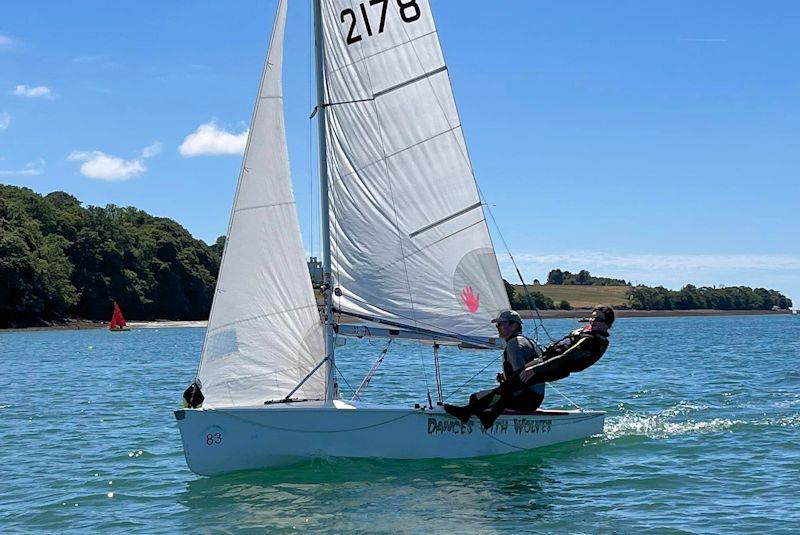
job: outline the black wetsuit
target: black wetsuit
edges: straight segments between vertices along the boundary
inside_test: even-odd
[[[513,380],[525,367],[539,357],[538,349],[532,341],[518,333],[507,340],[503,356],[503,384]],[[516,388],[506,390],[506,398],[504,402],[504,408],[523,412],[534,412],[544,400],[545,386],[543,382],[536,381],[523,385],[518,383]],[[472,416],[484,411],[501,399],[497,388],[476,392],[470,396],[468,405],[464,407],[445,405],[445,410],[465,422]]]
[[[608,346],[608,330],[587,326],[586,328],[576,329],[568,335],[545,348],[541,360],[526,366],[512,381],[518,380],[523,384],[530,384],[534,382],[551,382],[563,379],[572,373],[582,371],[594,364],[601,358]]]
[[[484,428],[491,427],[498,416],[505,410],[513,406],[516,393],[522,388],[535,384],[560,380],[575,372],[580,372],[597,362],[608,348],[608,331],[600,325],[595,324],[573,331],[565,337],[547,347],[544,351],[541,359],[537,359],[492,391],[492,395],[483,398],[492,400],[476,408],[481,411],[478,415]]]

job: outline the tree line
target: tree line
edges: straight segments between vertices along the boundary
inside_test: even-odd
[[[575,274],[568,271],[563,271],[559,269],[553,269],[548,273],[547,284],[558,285],[588,285],[611,286],[624,286],[630,284],[622,279],[592,276],[588,270],[582,270]]]
[[[546,296],[538,291],[529,291],[527,295],[523,292],[518,292],[516,288],[504,279],[503,281],[511,308],[515,310],[533,310],[534,306],[540,310],[551,310],[557,308],[552,298]],[[560,308],[571,309],[570,304],[563,300],[560,304]]]
[[[640,310],[686,310],[703,309],[726,310],[754,310],[787,309],[792,307],[792,301],[780,292],[770,289],[741,286],[717,287],[696,287],[690,284],[678,290],[671,290],[661,286],[653,287],[642,285],[633,286],[622,279],[592,276],[586,269],[575,274],[557,269],[549,271],[548,285],[578,285],[629,286],[626,295],[628,308]],[[517,291],[512,285],[504,281],[510,304],[515,311],[533,309],[532,302],[541,310],[558,309],[571,310],[570,302],[563,300],[557,303],[539,291],[531,291],[529,296]],[[533,288],[541,288],[535,280]]]
[[[83,207],[76,197],[60,191],[43,196],[27,188],[0,185],[0,327],[35,325],[69,316],[106,321],[112,313],[112,299],[118,302],[129,319],[150,319],[199,320],[208,318],[224,243],[224,236],[211,246],[194,237],[172,219],[155,217],[135,208],[111,205]],[[658,310],[712,309],[731,310],[761,310],[790,307],[793,303],[778,291],[759,288],[738,287],[713,288],[688,286],[676,291],[661,287],[631,286],[627,294],[630,308]],[[567,301],[555,302],[538,290],[524,295],[504,280],[512,309],[571,309]],[[548,284],[607,285],[629,285],[624,280],[593,276],[585,269],[576,274],[555,269],[548,276]]]
[[[108,319],[112,311],[112,300],[116,300],[127,317],[134,319],[206,319],[209,313],[224,240],[220,240],[212,246],[192,237],[190,233],[173,220],[152,216],[136,208],[111,205],[82,207],[78,199],[62,191],[42,196],[27,188],[0,185],[0,327],[33,325],[70,316],[91,319]]]
[[[692,285],[687,285],[679,290],[670,290],[661,286],[657,287],[638,286],[630,288],[627,295],[630,307],[634,309],[649,310],[681,310],[704,309],[729,310],[769,310],[775,307],[786,310],[792,306],[792,301],[778,291],[764,288],[753,288],[742,286],[716,287],[702,287],[698,288]]]

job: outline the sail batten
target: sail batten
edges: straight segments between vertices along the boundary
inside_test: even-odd
[[[236,193],[198,374],[205,397],[204,407],[260,405],[266,401],[282,399],[315,367],[324,354],[321,324],[307,269],[292,189],[285,134],[281,80],[287,1],[279,0],[269,51],[262,76]],[[324,380],[312,375],[299,390],[299,395],[308,399],[324,398]]]
[[[447,216],[416,231],[412,232],[409,236],[412,238],[429,230],[439,225],[457,217],[466,214],[466,213],[482,206],[481,201]]]
[[[325,71],[332,272],[336,293],[333,304],[346,314],[363,315],[461,337],[487,338],[496,334],[489,321],[500,311],[509,307],[466,146],[448,74],[428,0],[387,3],[384,20],[379,9],[353,10],[350,0],[321,0],[324,14]]]
[[[429,77],[447,70],[447,66],[442,66],[430,72],[426,73],[405,81],[394,86],[384,89],[373,94],[373,100],[379,97],[407,86],[411,84],[417,83],[424,80]]]
[[[266,204],[251,206],[245,206],[234,209],[234,213],[237,214],[246,211],[260,209],[264,209],[272,207],[290,205],[296,205],[295,201],[286,201],[282,202],[278,202]]]
[[[317,309],[317,305],[314,304],[298,307],[278,310],[273,312],[261,314],[238,320],[233,322],[220,324],[215,324],[213,328],[209,328],[207,332],[212,333],[239,325],[245,325],[251,322],[268,319],[272,316],[280,315],[300,311],[304,309]]]

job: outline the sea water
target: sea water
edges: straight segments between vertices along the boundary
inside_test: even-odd
[[[204,329],[141,329],[122,334],[98,330],[0,333],[0,532],[290,532],[500,532],[637,533],[650,530],[715,533],[800,531],[800,318],[791,316],[621,319],[614,326],[609,353],[593,368],[549,387],[545,407],[566,407],[571,405],[608,411],[604,435],[534,451],[480,459],[408,461],[331,459],[313,461],[295,466],[209,478],[196,476],[186,468],[173,413],[196,370]],[[396,342],[362,398],[377,402],[421,403],[436,392],[431,350]],[[500,365],[497,353],[441,350],[444,391],[450,402],[462,402],[470,391],[491,385]],[[357,385],[386,343],[351,340],[337,352],[343,397]],[[573,320],[547,320],[544,325],[553,337],[574,328]]]

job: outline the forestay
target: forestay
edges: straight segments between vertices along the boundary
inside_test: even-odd
[[[333,301],[337,309],[441,333],[480,337],[497,335],[489,321],[509,304],[489,234],[432,14],[427,0],[322,0],[324,29],[327,130],[332,257],[332,273],[337,295]]]
[[[286,396],[324,356],[324,344],[319,316],[305,260],[292,189],[285,137],[281,80],[286,1],[280,0],[250,131],[228,231],[226,243],[198,374],[205,397],[205,406],[261,405],[264,401],[280,399]],[[312,399],[324,398],[324,377],[315,373],[294,396]]]

